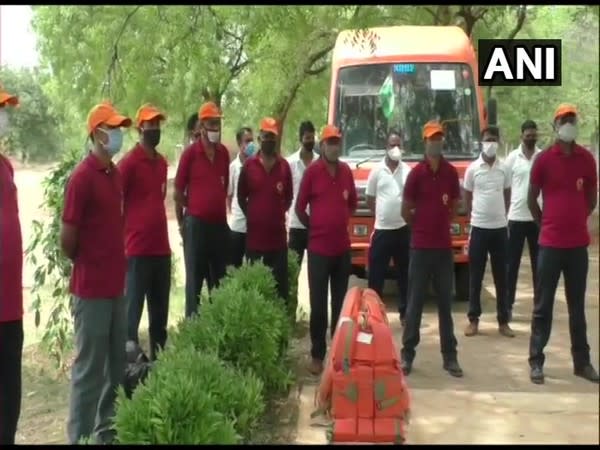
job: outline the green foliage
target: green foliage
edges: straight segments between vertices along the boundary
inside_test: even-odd
[[[194,345],[198,350],[214,349],[222,360],[227,361],[242,369],[250,369],[262,379],[268,392],[282,392],[289,386],[290,374],[286,367],[281,364],[281,350],[289,335],[289,321],[282,303],[277,303],[276,298],[265,299],[256,288],[246,288],[235,280],[230,280],[212,293],[210,303],[205,302],[202,306],[200,315],[196,318],[194,327],[198,334],[194,341]],[[269,271],[265,268],[263,278],[273,278]]]
[[[0,71],[0,79],[4,88],[9,92],[19,96],[20,104],[18,108],[11,108],[10,115],[10,127],[8,133],[0,142],[1,148],[6,152],[24,161],[37,162],[48,162],[56,159],[62,149],[62,137],[59,131],[59,120],[52,110],[49,99],[42,89],[40,77],[37,72],[28,69],[10,70],[3,67]]]
[[[119,442],[123,444],[159,443],[177,443],[212,444],[219,443],[213,435],[206,435],[208,440],[199,440],[195,437],[185,435],[189,432],[186,421],[183,425],[175,421],[166,421],[157,425],[153,411],[169,408],[163,402],[171,403],[180,400],[177,383],[180,379],[174,372],[182,373],[186,380],[193,382],[195,390],[209,394],[211,399],[211,408],[233,426],[239,437],[247,441],[250,437],[265,409],[265,404],[262,394],[263,385],[259,378],[250,373],[243,373],[226,364],[212,353],[201,353],[191,347],[171,347],[161,353],[158,363],[149,376],[145,384],[136,389],[131,400],[126,399],[123,391],[119,392],[117,412],[115,422]],[[182,406],[194,418],[200,414],[195,408],[202,406],[192,403],[193,399],[186,399]],[[158,390],[166,390],[163,397],[159,396],[161,403],[156,400]],[[209,422],[200,424],[203,428],[214,423]],[[226,429],[226,435],[229,440],[230,429]],[[200,415],[200,420],[210,416]],[[184,440],[178,441],[175,436]]]
[[[34,280],[31,291],[33,299],[31,307],[35,314],[35,324],[38,328],[41,321],[42,307],[51,300],[52,304],[42,339],[43,344],[61,369],[65,368],[65,355],[72,345],[71,335],[72,327],[70,309],[69,282],[71,271],[71,263],[64,255],[58,244],[58,238],[60,231],[64,197],[64,191],[67,180],[81,156],[73,151],[64,155],[63,159],[43,182],[44,188],[44,206],[50,217],[49,221],[43,223],[37,219],[33,221],[33,238],[25,252],[29,260],[35,267]],[[50,298],[42,298],[48,286],[51,286]]]
[[[115,420],[118,442],[122,444],[140,444],[144,445],[171,444],[236,444],[241,442],[240,436],[236,433],[234,420],[225,413],[219,412],[218,398],[204,388],[193,378],[193,374],[175,367],[165,367],[161,374],[160,364],[148,377],[143,385],[138,386],[131,400],[126,399],[123,389],[119,390]]]

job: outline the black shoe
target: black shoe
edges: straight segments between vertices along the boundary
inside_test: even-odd
[[[541,366],[535,366],[531,368],[530,373],[530,379],[532,383],[537,384],[544,384],[544,374]]]
[[[401,367],[404,375],[407,376],[411,373],[412,369],[412,362],[409,362],[405,360],[402,360],[401,363]]]
[[[460,366],[456,360],[452,360],[452,361],[445,362],[443,367],[451,376],[456,377],[458,378],[463,377],[463,371]]]
[[[579,369],[575,369],[574,374],[579,377],[583,378],[589,381],[597,384],[600,382],[600,378],[598,374],[591,364],[589,364]]]

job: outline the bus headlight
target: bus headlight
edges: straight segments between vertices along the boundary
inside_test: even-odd
[[[353,225],[353,230],[352,235],[360,237],[364,237],[368,236],[368,229],[367,225]]]
[[[461,228],[460,224],[454,223],[452,225],[451,223],[450,229],[451,235],[460,235],[461,233]]]

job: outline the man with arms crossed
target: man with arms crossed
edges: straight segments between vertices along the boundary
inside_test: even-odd
[[[236,139],[239,150],[238,154],[230,164],[229,169],[228,204],[230,215],[228,221],[230,230],[230,252],[229,263],[235,267],[241,266],[246,252],[246,233],[247,229],[246,220],[244,213],[240,208],[237,195],[238,182],[241,170],[244,164],[254,150],[254,140],[252,128],[247,127],[242,127],[236,134]]]
[[[15,438],[21,407],[22,385],[22,352],[24,336],[23,327],[23,317],[22,272],[23,260],[22,237],[19,217],[17,191],[14,181],[14,170],[9,160],[0,153],[0,446],[15,445]],[[8,132],[9,123],[8,106],[18,106],[19,102],[17,97],[6,92],[0,86],[0,138]]]
[[[369,251],[369,263],[368,286],[377,292],[381,298],[390,259],[394,260],[394,269],[399,292],[398,309],[402,325],[404,325],[407,299],[408,272],[410,245],[410,233],[409,228],[401,215],[402,196],[407,177],[411,169],[407,164],[401,161],[402,153],[402,145],[400,133],[396,131],[389,131],[387,139],[387,151],[386,155],[379,165],[369,175],[366,188],[367,204],[375,215],[375,230],[372,236]]]
[[[86,158],[76,166],[66,186],[60,239],[62,248],[67,257],[73,261],[70,289],[73,296],[74,329],[76,354],[72,369],[69,417],[67,428],[69,443],[75,444],[95,433],[98,443],[110,443],[114,437],[111,428],[116,390],[124,375],[126,359],[125,350],[127,331],[126,303],[124,297],[126,265],[124,245],[123,192],[120,174],[112,162],[112,158],[120,151],[123,139],[122,127],[130,127],[131,120],[117,112],[111,104],[103,103],[93,107],[88,116],[87,130],[94,147]]]
[[[128,348],[132,343],[139,344],[138,331],[146,296],[148,305],[150,348],[150,359],[155,361],[157,353],[166,344],[171,278],[171,251],[169,242],[165,202],[167,179],[167,161],[157,150],[161,135],[160,123],[166,118],[154,105],[145,104],[137,111],[136,120],[140,138],[136,145],[118,164],[123,186],[125,225],[125,239],[127,262],[126,293],[128,313]]]
[[[482,150],[480,156],[467,167],[464,178],[465,201],[470,220],[471,227],[469,239],[469,306],[468,317],[469,323],[465,331],[465,336],[475,336],[478,332],[478,326],[481,313],[481,291],[487,260],[489,254],[496,294],[497,319],[500,333],[507,337],[515,337],[508,324],[509,318],[506,300],[506,273],[507,221],[506,216],[510,200],[510,186],[508,170],[496,157],[499,138],[499,130],[493,126],[482,131]]]
[[[539,229],[532,216],[527,205],[527,199],[531,167],[535,157],[542,151],[536,146],[537,138],[537,124],[531,120],[526,120],[521,127],[521,137],[522,141],[519,147],[511,152],[507,157],[504,163],[509,172],[511,191],[511,202],[508,217],[508,257],[507,280],[507,306],[509,310],[509,321],[512,320],[512,310],[515,302],[516,288],[525,239],[527,241],[534,289],[536,285],[536,268],[538,245]]]
[[[586,222],[597,205],[598,183],[596,162],[589,151],[575,142],[577,135],[577,111],[573,105],[561,104],[554,113],[554,128],[557,134],[557,141],[535,159],[531,172],[528,205],[535,221],[541,223],[537,269],[537,285],[535,290],[529,354],[530,380],[536,384],[544,383],[543,365],[545,361],[544,349],[550,337],[555,296],[560,274],[564,277],[565,293],[569,316],[569,328],[571,339],[571,351],[575,375],[595,383],[599,383],[599,377],[590,360],[590,349],[587,339],[587,329],[585,313],[585,299],[589,260],[587,248],[591,242]],[[540,192],[543,198],[544,206],[542,213],[538,203]]]
[[[256,157],[249,159],[241,170],[238,188],[238,200],[240,209],[244,212],[247,222],[247,237],[246,250],[248,259],[253,262],[260,260],[271,269],[277,285],[279,297],[288,302],[288,253],[285,221],[286,213],[290,206],[293,198],[292,176],[288,162],[277,153],[277,139],[279,132],[276,121],[272,118],[265,118],[261,121],[259,141],[260,150]]]
[[[295,206],[298,195],[300,184],[306,169],[318,156],[314,150],[315,144],[315,128],[311,121],[305,121],[300,124],[299,131],[299,136],[301,148],[287,158],[289,164],[292,172],[294,196],[293,205]],[[302,264],[304,254],[307,248],[308,238],[308,231],[298,218],[294,206],[289,212],[289,248],[295,252],[298,256],[300,265]]]
[[[326,125],[321,134],[321,158],[307,168],[301,183],[295,210],[300,221],[309,230],[308,249],[308,272],[310,307],[311,362],[309,368],[310,372],[316,375],[322,372],[326,350],[327,318],[328,314],[327,293],[328,285],[330,286],[332,314],[330,328],[331,336],[334,333],[347,289],[351,269],[350,242],[347,230],[349,219],[357,208],[357,196],[351,169],[346,163],[339,161],[342,134],[334,125]],[[310,207],[310,217],[306,212]]]
[[[403,333],[402,364],[403,371],[407,375],[411,372],[416,348],[420,340],[420,329],[423,309],[428,286],[431,279],[437,297],[440,341],[444,369],[456,377],[462,377],[463,372],[458,363],[457,356],[457,343],[454,333],[451,311],[454,270],[450,226],[460,195],[460,189],[457,171],[442,155],[444,131],[438,122],[430,121],[423,127],[423,138],[425,142],[425,159],[417,164],[411,171],[404,187],[402,207],[402,216],[411,227],[411,250],[409,268],[409,294],[406,317],[406,322]]]
[[[185,149],[180,159],[176,174],[174,198],[177,217],[181,217],[183,207],[186,211],[185,216],[180,224],[183,228],[184,257],[186,270],[186,298],[185,315],[187,319],[197,312],[203,280],[208,277],[209,269],[214,286],[218,287],[220,279],[225,275],[227,256],[223,249],[228,247],[229,229],[227,224],[226,203],[229,179],[229,154],[227,148],[220,143],[221,133],[221,110],[212,102],[207,102],[200,107],[198,115],[199,121],[197,134],[201,135],[195,142]]]

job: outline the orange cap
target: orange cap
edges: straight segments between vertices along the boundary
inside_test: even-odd
[[[567,114],[573,114],[577,115],[577,111],[575,106],[571,104],[568,104],[564,103],[559,105],[555,111],[554,116],[554,120],[555,120]]]
[[[279,132],[277,123],[275,119],[270,117],[266,117],[261,120],[259,130],[265,132],[272,133],[278,136]]]
[[[444,130],[440,123],[436,121],[429,121],[424,125],[423,130],[423,138],[426,139],[431,137],[439,133],[444,134]]]
[[[3,90],[1,86],[0,87],[0,106],[10,105],[11,106],[18,106],[19,102],[19,100],[17,96],[8,93]]]
[[[102,102],[92,108],[88,115],[87,124],[88,133],[93,132],[99,125],[104,124],[117,127],[129,127],[132,123],[131,119],[118,113],[111,103],[107,102]]]
[[[340,131],[336,126],[332,125],[325,125],[321,132],[321,141],[332,138],[341,138],[342,136],[341,132]]]
[[[198,113],[198,117],[200,120],[209,119],[215,119],[222,118],[221,112],[218,106],[213,102],[208,102],[203,104],[200,108]]]
[[[164,114],[160,112],[160,110],[151,104],[148,103],[141,106],[138,110],[136,114],[136,122],[138,127],[141,126],[142,122],[149,121],[153,120],[157,118],[160,120],[165,120],[166,118]]]

